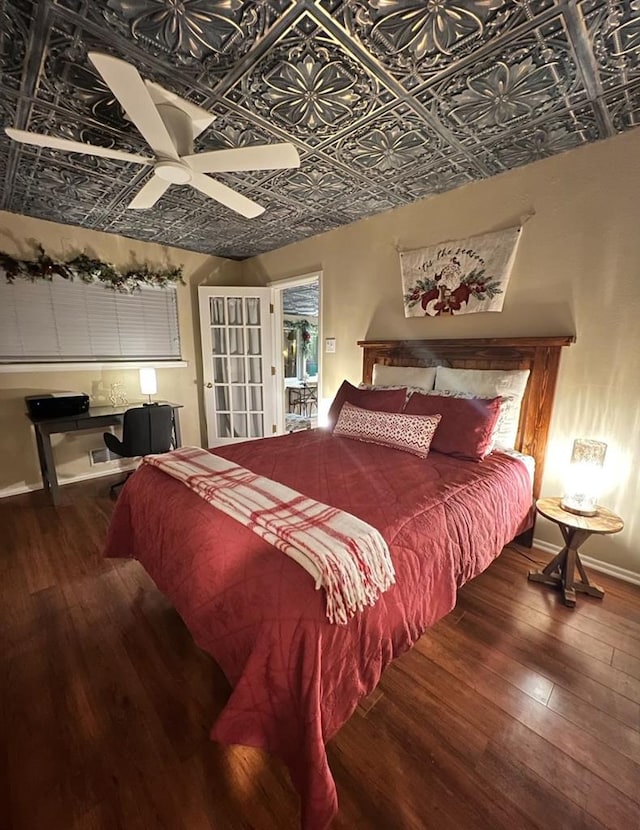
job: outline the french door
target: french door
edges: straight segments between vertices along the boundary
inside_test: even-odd
[[[275,432],[275,420],[274,369],[272,365],[273,347],[271,289],[206,286],[199,286],[199,303],[203,360],[204,395],[209,447],[237,441],[269,436]]]

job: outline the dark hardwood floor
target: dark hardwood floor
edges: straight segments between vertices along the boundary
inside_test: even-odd
[[[254,750],[210,743],[207,732],[230,691],[215,663],[196,648],[179,617],[136,562],[104,561],[99,554],[112,508],[106,479],[66,487],[62,506],[51,508],[42,492],[0,501],[0,829],[5,830],[243,830],[285,830],[297,827],[297,800],[282,766]],[[561,605],[553,590],[526,582],[531,558],[545,563],[544,554],[507,549],[488,571],[461,591],[456,609],[387,670],[380,685],[328,746],[329,760],[337,782],[341,808],[334,830],[583,830],[640,828],[640,589],[598,574],[607,594],[602,602],[582,595],[574,611]]]

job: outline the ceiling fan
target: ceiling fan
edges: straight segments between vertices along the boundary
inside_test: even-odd
[[[194,140],[216,119],[214,115],[152,82],[142,78],[134,66],[110,55],[90,51],[89,58],[128,116],[152,150],[153,157],[139,155],[86,143],[5,127],[6,134],[17,142],[58,150],[92,155],[144,165],[153,165],[154,173],[129,204],[127,208],[138,209],[151,208],[172,184],[189,185],[247,218],[258,217],[265,208],[205,174],[259,170],[297,168],[301,163],[294,144],[284,143],[207,151],[199,153],[193,153]]]

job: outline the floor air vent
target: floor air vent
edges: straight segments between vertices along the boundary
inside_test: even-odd
[[[101,464],[107,462],[119,460],[121,457],[113,453],[105,446],[100,448],[93,449],[89,451],[91,465]]]

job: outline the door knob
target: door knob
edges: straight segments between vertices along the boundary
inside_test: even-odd
[[[210,382],[209,382],[205,384],[206,389],[207,388],[213,388],[213,384]]]

